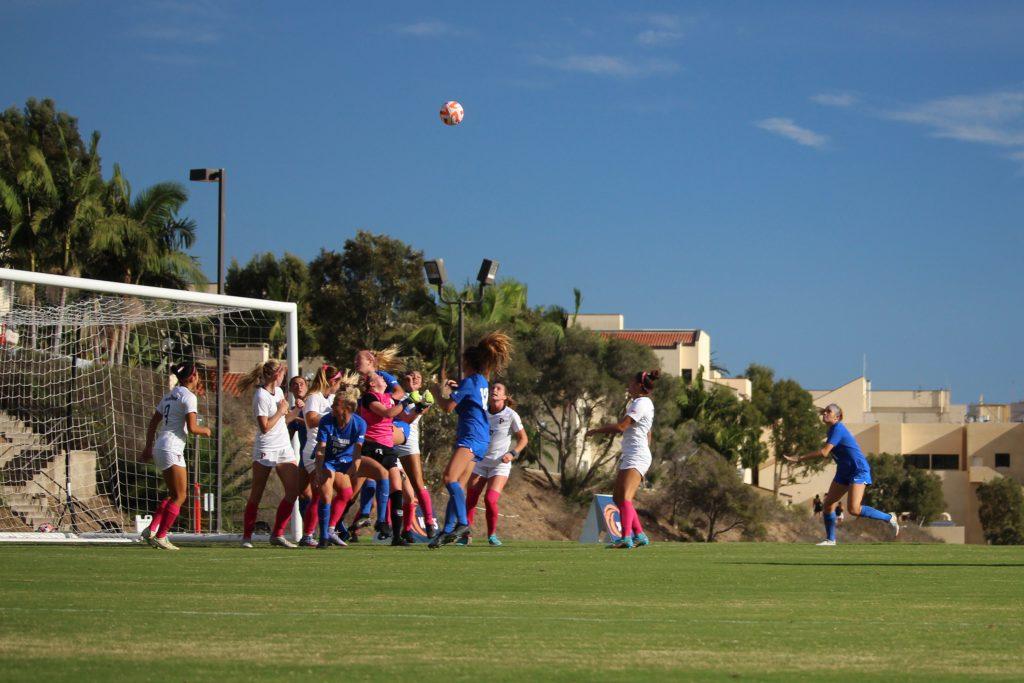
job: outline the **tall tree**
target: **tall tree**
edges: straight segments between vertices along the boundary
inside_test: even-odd
[[[1024,491],[1019,483],[1008,477],[1001,477],[978,486],[977,495],[980,503],[978,513],[986,540],[993,545],[1024,545]]]
[[[231,295],[297,303],[300,323],[298,334],[300,358],[317,354],[316,335],[317,318],[312,313],[309,300],[310,277],[307,263],[294,254],[287,253],[278,260],[271,252],[254,255],[244,267],[233,260],[228,269],[225,284],[225,292]],[[271,344],[275,346],[275,354],[279,354],[281,349],[286,342],[284,325],[281,316],[274,316],[268,335]]]

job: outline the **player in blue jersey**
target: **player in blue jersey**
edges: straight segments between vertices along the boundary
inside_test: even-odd
[[[487,409],[489,394],[489,376],[502,372],[508,365],[512,350],[511,339],[503,333],[493,331],[476,344],[466,349],[463,355],[463,376],[460,383],[444,378],[437,388],[437,404],[446,412],[455,411],[458,415],[455,449],[444,471],[444,484],[450,495],[444,529],[434,538],[428,547],[436,548],[454,541],[469,529],[464,484],[468,479],[474,463],[482,460],[487,453],[490,441],[490,425]]]
[[[848,493],[848,510],[852,515],[887,522],[893,530],[894,536],[899,534],[898,518],[895,513],[886,513],[862,504],[866,487],[872,483],[870,466],[854,437],[842,422],[843,416],[841,408],[836,404],[831,404],[821,410],[821,418],[828,427],[827,443],[819,450],[799,456],[784,456],[787,461],[795,463],[822,457],[831,457],[837,465],[836,473],[825,499],[823,518],[827,537],[818,546],[835,546],[836,507],[844,495]]]
[[[320,536],[317,548],[324,548],[330,545],[344,546],[345,542],[335,532],[334,527],[352,496],[352,483],[350,475],[379,478],[387,474],[375,460],[361,457],[361,449],[365,441],[367,426],[364,420],[354,413],[358,405],[359,391],[352,387],[344,387],[335,393],[331,411],[319,421],[316,437],[314,485],[319,488],[319,516]]]

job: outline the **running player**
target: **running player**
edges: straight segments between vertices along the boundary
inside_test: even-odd
[[[153,461],[160,470],[168,489],[168,497],[162,500],[153,514],[151,524],[141,534],[142,538],[156,548],[171,550],[179,549],[165,538],[178,516],[187,496],[187,475],[184,455],[188,434],[210,437],[212,432],[211,428],[199,426],[197,414],[197,400],[194,391],[199,381],[198,368],[192,363],[181,363],[171,369],[179,383],[159,403],[148,425],[146,444],[141,457],[143,461]]]
[[[491,546],[503,545],[496,534],[499,513],[498,501],[511,473],[511,464],[521,454],[528,444],[528,439],[520,417],[514,410],[514,401],[508,396],[506,384],[494,383],[491,387],[488,404],[488,417],[490,428],[490,439],[488,451],[484,458],[475,464],[469,483],[469,491],[467,499],[467,514],[469,525],[473,524],[476,505],[481,494],[486,490],[485,506],[488,542]],[[471,532],[467,531],[458,542],[467,545],[471,542]],[[512,447],[512,437],[516,438],[516,446]]]
[[[655,382],[660,376],[660,370],[638,372],[630,381],[627,388],[630,399],[623,417],[620,421],[588,430],[586,437],[600,434],[623,435],[621,446],[622,450],[613,495],[614,501],[619,508],[622,537],[612,542],[612,547],[628,549],[649,544],[649,540],[643,529],[633,504],[635,494],[652,461],[650,446],[651,434],[655,411],[650,395]]]
[[[334,397],[345,378],[344,373],[332,366],[324,364],[314,377],[306,397],[303,412],[304,422],[306,427],[305,446],[301,452],[303,468],[300,472],[304,488],[312,489],[310,501],[303,519],[303,537],[299,544],[305,546],[315,546],[316,542],[311,535],[317,526],[319,494],[315,485],[311,481],[316,469],[314,452],[317,444],[317,430],[321,417],[330,413]]]
[[[286,424],[289,407],[280,386],[287,368],[278,360],[269,360],[255,366],[253,370],[240,381],[238,386],[243,391],[256,386],[253,398],[253,412],[257,428],[253,451],[252,484],[244,515],[242,548],[253,548],[252,537],[258,513],[259,505],[271,472],[276,471],[284,489],[284,496],[278,506],[271,535],[271,544],[288,548],[298,547],[284,536],[285,527],[292,514],[292,507],[302,487],[297,458],[288,435]]]
[[[466,350],[463,355],[463,377],[459,383],[442,377],[442,383],[438,388],[438,405],[446,412],[456,411],[458,415],[455,449],[444,471],[444,482],[450,496],[447,508],[444,531],[434,538],[428,547],[436,548],[454,541],[469,529],[465,493],[462,482],[468,479],[473,463],[481,460],[487,454],[490,438],[487,410],[489,389],[488,376],[502,372],[507,367],[512,351],[511,339],[503,333],[494,331]]]
[[[366,376],[366,390],[360,400],[359,415],[366,421],[367,427],[365,444],[362,449],[362,454],[375,460],[385,468],[390,485],[387,501],[378,493],[378,508],[390,502],[391,528],[397,531],[392,534],[392,545],[399,546],[407,545],[398,530],[402,528],[404,515],[403,507],[404,499],[402,481],[398,458],[394,452],[394,431],[393,418],[404,411],[403,403],[395,401],[388,389],[386,380],[379,372],[371,371]],[[378,480],[378,487],[383,486],[383,481]],[[383,534],[384,528],[378,530]]]
[[[784,456],[787,461],[794,463],[830,456],[836,463],[837,471],[823,502],[824,510],[823,519],[827,538],[816,545],[835,546],[836,506],[848,492],[848,510],[852,515],[887,522],[892,529],[895,537],[900,531],[896,513],[886,513],[862,504],[866,487],[872,483],[870,466],[854,437],[842,422],[843,416],[842,409],[834,402],[820,411],[822,420],[828,427],[826,443],[821,449],[799,456]]]
[[[420,392],[423,387],[423,376],[417,371],[411,371],[403,377],[402,384],[413,404],[406,407],[405,411],[396,418],[396,424],[401,421],[408,423],[408,434],[404,443],[395,446],[395,450],[410,481],[410,486],[415,493],[423,513],[427,536],[432,539],[436,532],[436,524],[433,516],[432,501],[424,480],[421,460],[419,439],[420,433],[421,417],[435,402],[430,390]],[[411,527],[413,520],[406,516],[403,536],[409,543],[413,541]]]

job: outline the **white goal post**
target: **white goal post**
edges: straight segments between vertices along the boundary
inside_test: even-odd
[[[284,355],[290,376],[298,374],[298,305],[292,303],[136,285],[0,268],[0,536],[19,536],[42,529],[74,536],[136,533],[136,518],[150,513],[163,489],[157,468],[137,462],[138,449],[157,401],[174,383],[168,368],[174,362],[194,362],[201,368],[200,415],[205,424],[214,424],[219,408],[225,407],[225,419],[215,428],[215,440],[192,438],[185,456],[189,465],[190,496],[175,530],[182,531],[236,531],[240,525],[240,498],[247,489],[253,426],[250,406],[235,388],[239,378],[261,359]],[[277,501],[268,490],[261,508],[276,508]],[[234,510],[221,529],[221,512],[226,504]],[[300,520],[293,514],[292,530],[297,536]],[[230,500],[220,501],[226,488],[230,488]]]

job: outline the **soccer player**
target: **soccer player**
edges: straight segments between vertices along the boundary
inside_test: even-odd
[[[298,547],[284,536],[285,527],[292,514],[292,507],[302,487],[297,458],[288,435],[286,424],[290,410],[280,386],[287,368],[279,361],[273,359],[256,365],[253,370],[240,381],[238,386],[243,392],[255,386],[253,401],[253,413],[257,429],[253,450],[252,483],[244,515],[242,548],[253,548],[252,537],[258,513],[259,505],[271,472],[276,471],[284,489],[284,495],[278,506],[271,535],[271,545],[292,548]]]
[[[303,519],[303,537],[299,544],[305,546],[315,546],[316,542],[311,535],[317,526],[319,494],[315,485],[310,481],[316,470],[314,451],[317,443],[317,430],[321,417],[330,413],[334,397],[345,378],[344,373],[337,368],[324,364],[314,377],[305,399],[303,413],[305,428],[305,446],[301,451],[301,460],[303,467],[300,473],[304,480],[303,487],[311,489],[310,501]]]
[[[636,492],[652,461],[650,442],[655,410],[650,394],[660,375],[660,370],[640,371],[630,380],[627,389],[630,399],[622,419],[615,423],[607,424],[587,431],[586,437],[601,434],[622,434],[622,452],[612,498],[619,508],[622,537],[612,542],[612,547],[630,549],[636,546],[646,546],[650,542],[643,529],[633,503]]]
[[[489,546],[503,545],[496,534],[499,513],[498,501],[511,473],[511,464],[528,445],[528,438],[519,415],[514,411],[514,401],[509,397],[505,383],[496,383],[491,386],[488,404],[488,414],[490,439],[488,451],[484,458],[475,464],[469,483],[467,506],[468,521],[471,526],[475,515],[475,507],[481,494],[486,490],[485,499],[486,522]],[[472,540],[468,530],[458,541],[467,546]],[[513,436],[516,440],[515,448],[511,448]]]
[[[390,346],[383,350],[377,351],[365,349],[357,352],[354,361],[355,372],[367,379],[372,372],[379,375],[385,380],[387,393],[391,394],[397,402],[405,397],[405,392],[398,380],[391,372],[396,372],[402,369],[402,362],[398,355],[398,346]]]
[[[373,460],[361,457],[361,451],[367,430],[367,423],[355,413],[359,404],[359,391],[353,387],[343,387],[334,395],[332,410],[319,421],[316,439],[314,484],[318,491],[320,536],[317,548],[324,548],[334,545],[342,547],[346,545],[334,529],[353,494],[351,475],[356,474],[363,477],[383,478],[388,474],[381,465]]]
[[[444,482],[450,496],[446,512],[445,528],[428,545],[433,549],[453,542],[469,529],[465,492],[462,484],[469,476],[473,463],[482,460],[489,448],[490,432],[487,408],[489,393],[488,376],[502,372],[508,365],[512,351],[511,339],[503,333],[493,332],[481,339],[477,344],[466,349],[463,355],[463,378],[457,383],[442,376],[442,384],[437,388],[439,396],[436,403],[446,412],[456,411],[458,415],[455,449],[444,471]]]
[[[300,452],[305,448],[306,440],[306,425],[303,419],[304,401],[308,391],[308,386],[305,377],[297,375],[290,379],[289,384],[289,392],[293,399],[294,404],[292,409],[289,414],[296,413],[295,419],[289,419],[287,426],[290,437],[298,435],[300,447]]]
[[[870,466],[854,437],[842,422],[843,416],[842,409],[836,404],[830,404],[820,411],[821,419],[828,427],[826,443],[821,449],[799,456],[784,456],[787,461],[795,463],[818,458],[831,457],[837,465],[836,474],[823,502],[824,510],[823,518],[826,534],[826,539],[816,545],[835,546],[836,506],[848,492],[847,509],[855,516],[887,522],[892,529],[895,537],[899,532],[898,516],[894,513],[886,513],[862,504],[866,487],[872,483]]]
[[[395,450],[410,480],[410,484],[418,499],[423,513],[428,539],[437,534],[433,516],[432,501],[423,476],[419,441],[421,417],[434,404],[434,398],[429,390],[419,393],[423,386],[423,376],[417,371],[411,371],[403,377],[402,384],[413,404],[406,407],[405,411],[396,418],[396,424],[400,421],[408,423],[409,431],[404,443],[395,446]],[[405,521],[406,530],[403,535],[407,541],[412,541],[411,520],[407,517]]]
[[[141,458],[145,462],[152,460],[160,470],[168,490],[168,496],[162,500],[153,514],[150,526],[142,532],[141,537],[151,545],[159,549],[178,550],[166,537],[187,498],[187,475],[184,455],[188,434],[210,437],[212,432],[211,428],[199,426],[197,414],[197,400],[194,391],[199,381],[198,369],[193,363],[182,363],[173,367],[172,371],[179,384],[161,399],[149,422],[146,442]]]
[[[366,390],[360,400],[358,415],[366,421],[367,427],[365,444],[362,449],[362,454],[379,462],[387,472],[387,478],[390,484],[386,501],[381,494],[384,481],[378,479],[378,509],[390,502],[391,527],[394,533],[385,534],[385,527],[380,525],[378,531],[385,536],[391,535],[393,546],[409,545],[402,537],[399,530],[403,527],[404,512],[403,508],[404,498],[402,480],[398,458],[394,452],[394,417],[403,412],[405,407],[402,402],[396,402],[388,391],[386,379],[378,372],[372,371],[366,375]]]

